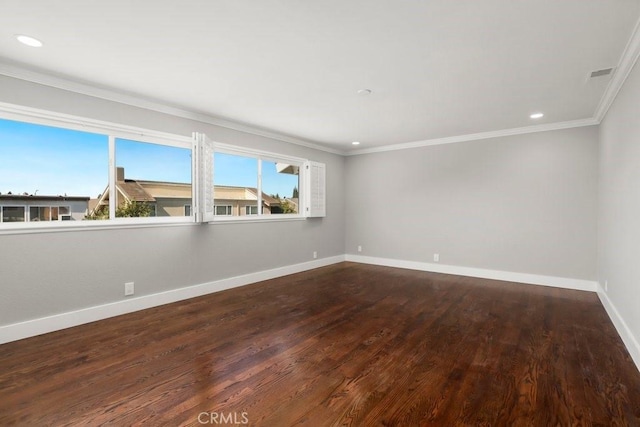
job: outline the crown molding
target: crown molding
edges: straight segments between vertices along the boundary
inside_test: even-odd
[[[638,20],[631,37],[624,50],[619,64],[600,101],[592,118],[484,132],[403,143],[353,150],[343,150],[332,148],[310,141],[251,125],[202,113],[192,111],[182,108],[168,105],[160,101],[121,92],[111,89],[33,70],[26,67],[0,61],[0,74],[10,77],[107,100],[201,122],[250,134],[264,137],[338,155],[349,156],[391,151],[470,141],[579,127],[597,125],[602,121],[634,66],[640,56],[640,20]]]
[[[594,117],[599,123],[603,120],[625,82],[637,61],[640,54],[640,20],[638,20],[631,37],[628,42],[623,52],[618,66],[615,71],[613,76],[606,89],[594,113]]]
[[[100,87],[92,83],[85,83],[65,77],[57,76],[34,70],[21,66],[0,61],[0,74],[10,77],[81,94],[175,116],[246,133],[264,137],[338,155],[344,155],[344,151],[327,147],[317,143],[255,126],[188,110],[183,108],[168,105],[161,101],[117,91],[110,88]]]
[[[447,144],[501,137],[532,133],[580,127],[598,125],[600,122],[593,118],[576,120],[545,124],[516,128],[470,134],[404,143],[383,146],[351,151],[344,154],[348,156],[402,150],[429,146]]]

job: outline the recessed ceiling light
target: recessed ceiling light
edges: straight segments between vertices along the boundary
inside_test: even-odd
[[[543,113],[539,112],[529,115],[531,116],[529,117],[532,119],[538,119],[543,117],[544,115]]]
[[[351,143],[353,144],[352,145],[356,146],[361,144],[359,143],[361,142],[355,141]]]
[[[43,42],[39,40],[30,36],[24,35],[15,35],[15,38],[20,42],[25,45],[32,47],[39,47],[43,46]]]
[[[359,95],[366,96],[371,94],[372,92],[372,90],[368,89],[361,89],[357,91],[358,96]]]

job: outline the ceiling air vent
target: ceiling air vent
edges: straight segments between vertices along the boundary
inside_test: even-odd
[[[605,68],[607,69],[603,69],[591,72],[590,77],[591,78],[595,78],[609,75],[612,73],[613,69],[614,68]]]

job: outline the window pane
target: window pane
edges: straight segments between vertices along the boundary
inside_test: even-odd
[[[116,204],[117,208],[116,217],[185,217],[184,205],[192,204],[192,186],[191,149],[120,139],[116,139],[116,185],[118,189]]]
[[[216,205],[215,208],[215,215],[219,215],[223,216],[227,215],[232,215],[232,206],[224,205],[220,206]]]
[[[33,206],[29,208],[30,216],[30,221],[43,221],[58,220],[58,207],[40,206]]]
[[[25,222],[25,207],[3,206],[2,209],[2,222]]]
[[[237,215],[241,214],[246,215],[245,205],[250,204],[255,204],[257,200],[258,174],[258,159],[255,158],[216,152],[214,156],[214,202],[216,206],[216,215]],[[219,211],[218,207],[226,207],[226,214]]]
[[[43,217],[42,212],[40,207],[35,207],[35,206],[29,208],[29,215],[30,221],[43,221],[48,220]]]
[[[299,170],[299,166],[281,162],[262,161],[262,180],[263,202],[263,214],[296,214],[299,212],[298,208]]]
[[[90,200],[100,195],[108,183],[108,137],[104,135],[8,120],[0,119],[0,170],[4,171],[0,179],[0,204],[18,204],[26,198],[37,196],[43,203],[59,201],[60,197],[75,197],[72,212],[82,219],[87,212]],[[13,221],[25,221],[24,208],[11,209]],[[45,220],[45,213],[38,210],[37,215],[31,217],[48,221],[51,217],[49,212]]]

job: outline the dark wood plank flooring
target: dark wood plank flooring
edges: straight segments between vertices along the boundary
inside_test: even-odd
[[[349,263],[344,263],[114,318],[0,346],[0,425],[193,425],[320,426],[347,425],[356,426],[499,426],[640,425],[640,375],[594,293],[582,292]]]

